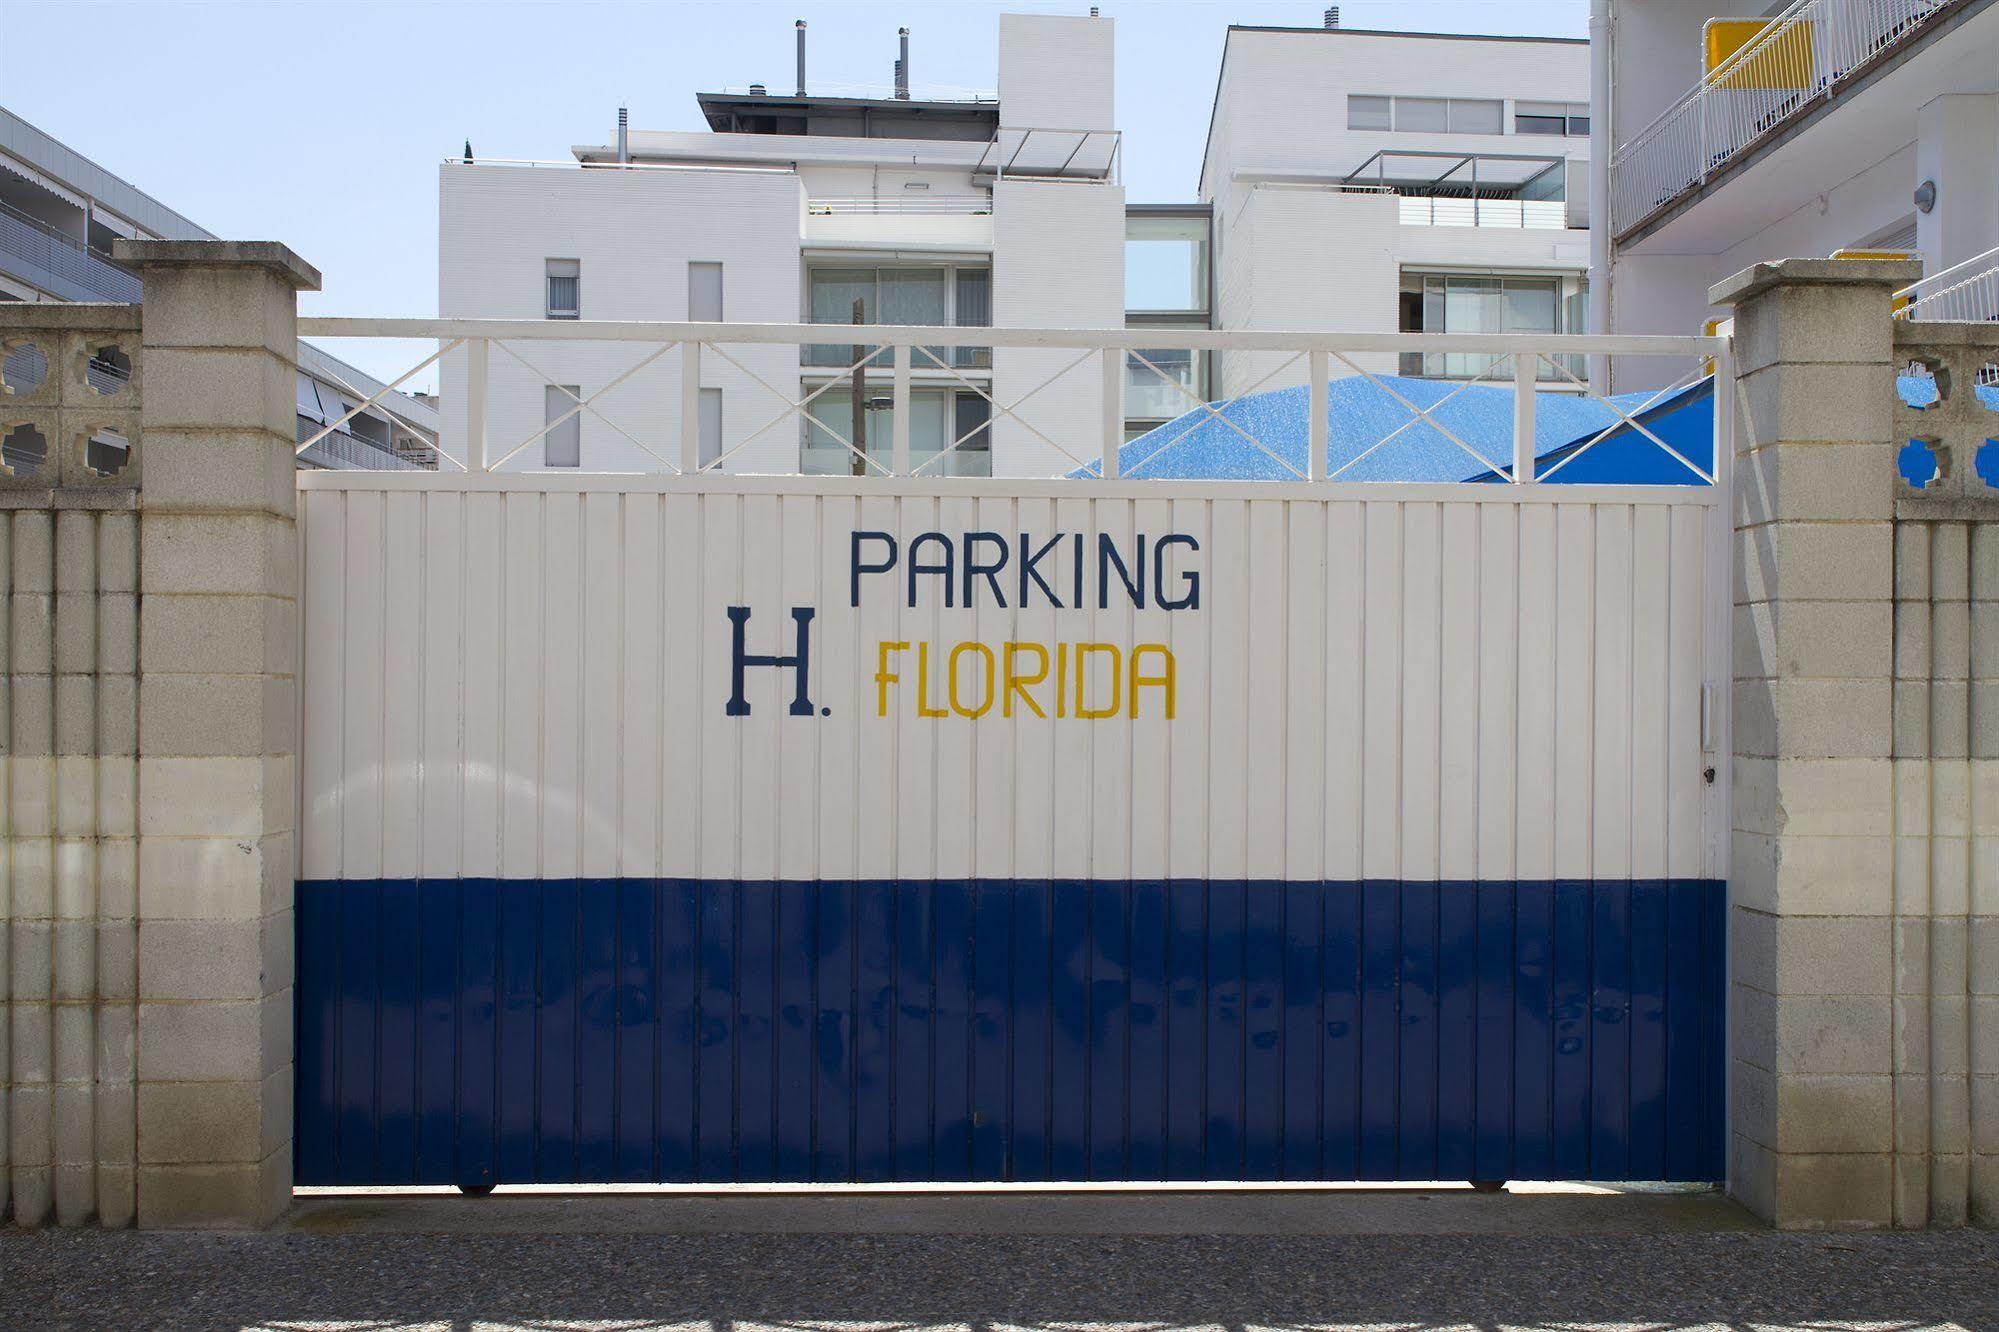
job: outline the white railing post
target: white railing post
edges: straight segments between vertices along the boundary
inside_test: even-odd
[[[1326,480],[1328,466],[1328,393],[1329,353],[1322,349],[1314,349],[1307,353],[1308,376],[1307,477],[1310,481]]]
[[[1100,439],[1101,479],[1116,479],[1120,474],[1120,453],[1123,441],[1123,386],[1126,355],[1124,349],[1112,348],[1101,351],[1102,385]]]
[[[467,446],[466,467],[469,473],[484,473],[487,469],[487,415],[489,352],[489,339],[477,338],[467,342],[468,370],[466,397]]]
[[[701,342],[687,338],[681,345],[680,462],[682,475],[692,475],[700,469],[700,402]]]
[[[1539,357],[1535,352],[1515,351],[1513,369],[1514,397],[1512,482],[1525,485],[1534,479],[1536,452],[1536,385]]]
[[[892,384],[892,448],[891,471],[896,476],[911,475],[910,425],[911,367],[912,347],[907,344],[894,346]],[[947,425],[947,431],[955,438],[955,428]]]

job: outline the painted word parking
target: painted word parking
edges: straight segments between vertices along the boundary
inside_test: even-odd
[[[861,609],[864,596],[889,596],[911,611],[932,608],[1083,611],[1129,605],[1133,610],[1194,611],[1201,610],[1200,542],[1188,534],[1134,535],[1127,543],[1112,535],[1059,532],[1045,537],[1021,532],[1015,540],[991,531],[919,533],[904,544],[887,531],[855,530],[849,544],[849,609]],[[917,638],[875,639],[872,648],[873,715],[883,719],[899,709],[922,718],[1024,717],[1083,721],[1154,716],[1171,722],[1177,714],[1178,671],[1172,648],[1161,642],[1121,643],[1058,637],[1051,641],[1014,639],[937,642]],[[792,671],[791,716],[831,715],[832,707],[813,704],[808,687],[815,608],[788,607],[794,638],[791,653],[758,653],[748,650],[750,607],[731,606],[727,611],[732,628],[730,716],[751,716],[745,674],[756,667]]]

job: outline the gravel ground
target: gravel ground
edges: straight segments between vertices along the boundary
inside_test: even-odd
[[[483,1332],[517,1329],[645,1328],[657,1323],[759,1324],[990,1325],[1043,1329],[1052,1324],[1216,1325],[1241,1332],[1346,1324],[1513,1328],[1569,1324],[1781,1326],[1867,1323],[1880,1332],[1945,1324],[1999,1330],[1999,1232],[1820,1236],[1736,1233],[1623,1236],[1051,1236],[251,1234],[119,1233],[75,1231],[0,1236],[0,1329],[426,1327]]]

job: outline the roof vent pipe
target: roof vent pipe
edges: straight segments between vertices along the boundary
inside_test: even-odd
[[[630,162],[628,135],[628,108],[621,105],[618,110],[616,148],[618,163],[622,165]]]
[[[910,66],[909,31],[908,27],[901,27],[899,31],[900,54],[896,64],[895,87],[895,97],[899,100],[910,100],[909,70]]]
[[[1324,13],[1324,27],[1329,30],[1340,28],[1340,10],[1338,6],[1333,6],[1326,9]]]
[[[796,43],[796,95],[801,98],[806,96],[806,21],[802,18],[795,21]]]

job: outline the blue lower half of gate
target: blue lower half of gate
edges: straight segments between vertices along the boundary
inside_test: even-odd
[[[1054,881],[750,882],[627,880],[310,881],[297,885],[297,1181],[303,1185],[788,1181],[1381,1180],[1717,1180],[1723,1175],[1723,884],[1702,880],[1499,882]]]

